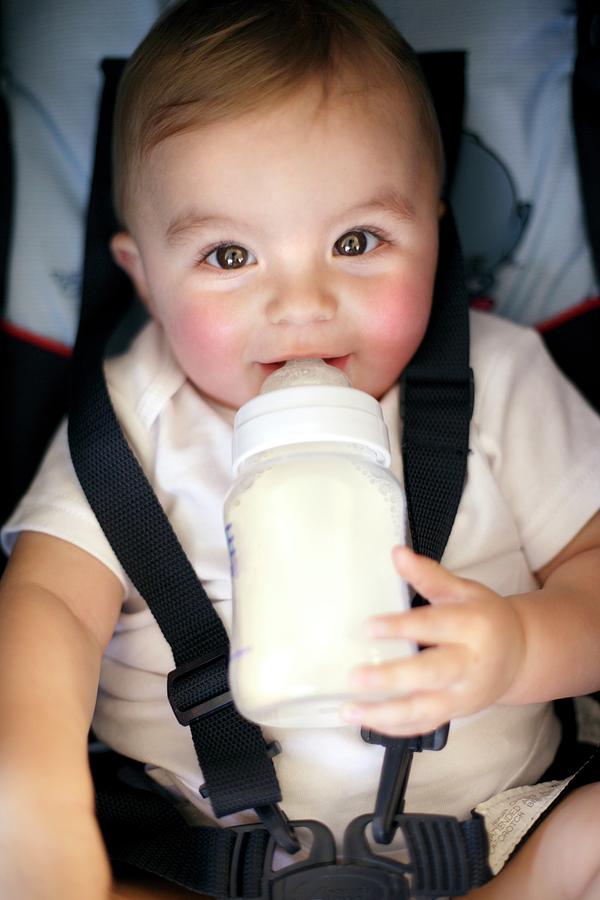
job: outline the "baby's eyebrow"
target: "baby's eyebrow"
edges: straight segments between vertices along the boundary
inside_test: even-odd
[[[167,228],[165,235],[166,244],[173,246],[183,241],[188,233],[194,232],[202,228],[227,227],[242,224],[229,218],[221,216],[204,214],[198,210],[192,209],[188,209],[182,214],[176,216],[170,223]]]
[[[346,211],[346,215],[353,215],[358,213],[379,212],[389,212],[403,222],[414,222],[416,215],[416,211],[412,202],[404,195],[395,189],[392,188],[383,190],[364,202],[357,204]]]

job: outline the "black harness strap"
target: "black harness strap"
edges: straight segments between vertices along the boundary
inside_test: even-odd
[[[229,699],[227,678],[228,640],[222,624],[179,543],[168,520],[124,436],[112,408],[100,362],[100,354],[106,332],[96,324],[95,313],[100,309],[102,288],[109,293],[117,288],[98,254],[108,254],[106,227],[110,227],[110,170],[106,144],[110,145],[112,110],[120,67],[105,63],[105,84],[99,120],[97,154],[100,161],[91,188],[88,240],[94,247],[86,256],[83,309],[74,360],[74,384],[68,438],[77,475],[116,554],[134,584],[149,605],[173,651],[176,668],[169,681],[170,695],[179,718],[189,725],[216,816],[277,803],[281,796],[270,754],[259,729],[240,716]],[[238,777],[241,770],[248,775],[243,780]],[[95,246],[101,241],[104,251]]]
[[[420,553],[440,562],[453,524],[466,478],[469,434],[474,395],[473,375],[469,365],[469,334],[468,301],[461,250],[453,215],[448,207],[440,223],[439,252],[431,315],[425,337],[403,375],[401,387],[401,416],[403,420],[402,457],[409,524],[413,547]],[[413,754],[422,750],[442,750],[446,743],[450,727],[447,723],[431,734],[407,740],[391,740],[373,732],[363,730],[363,737],[367,742],[383,744],[385,751],[372,828],[377,842],[390,843],[396,830],[394,819],[402,810]],[[460,143],[464,101],[465,58],[463,53],[433,53],[422,55],[421,62],[431,89],[442,132],[446,159],[446,193],[450,189]],[[412,601],[415,606],[426,602],[417,594]]]
[[[125,439],[116,419],[100,368],[96,366],[77,380],[69,426],[69,441],[77,475],[93,505],[95,515],[132,582],[148,604],[173,652],[176,668],[170,676],[171,696],[181,724],[189,724],[215,814],[220,817],[241,810],[278,802],[281,795],[267,747],[259,729],[242,718],[231,703],[227,679],[228,639],[222,624],[180,545],[157,499]],[[238,778],[240,770],[248,774],[243,782]]]
[[[404,425],[402,448],[405,486],[411,535],[415,551],[436,560],[441,560],[456,515],[466,477],[470,420],[472,415],[474,391],[472,372],[469,365],[469,330],[467,297],[460,248],[453,219],[449,211],[443,217],[440,227],[440,251],[431,318],[426,335],[404,374],[402,405]]]
[[[469,432],[474,396],[473,374],[469,364],[469,328],[467,294],[459,242],[452,214],[448,209],[441,222],[439,259],[430,320],[425,338],[404,373],[402,382],[401,413],[403,420],[402,450],[405,488],[410,529],[414,550],[436,560],[441,560],[459,506],[467,471]],[[390,843],[397,828],[395,817],[402,812],[413,754],[425,750],[442,750],[446,743],[450,727],[447,723],[431,734],[410,739],[391,739],[370,731],[363,731],[363,740],[385,746],[384,758],[372,826],[375,839],[381,843]],[[416,594],[412,605],[423,605],[426,601]]]
[[[270,838],[269,832],[262,827],[244,834],[243,840],[235,830],[210,827],[190,827],[177,810],[172,799],[163,795],[138,764],[112,753],[93,753],[91,757],[97,800],[97,813],[109,856],[113,860],[172,881],[189,889],[221,897],[260,897],[262,890],[262,870]]]

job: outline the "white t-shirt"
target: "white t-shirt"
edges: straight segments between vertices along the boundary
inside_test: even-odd
[[[600,421],[553,365],[535,332],[476,312],[472,317],[472,361],[476,382],[467,482],[443,562],[454,573],[481,581],[503,595],[535,589],[533,573],[557,554],[600,507]],[[152,774],[212,818],[210,804],[197,793],[202,781],[189,730],[178,725],[166,699],[166,675],[174,666],[172,654],[145,602],[133,590],[91,512],[72,470],[64,426],[59,432],[31,488],[3,531],[4,546],[9,551],[18,532],[29,529],[51,534],[71,542],[99,558],[122,581],[126,597],[117,629],[104,657],[94,727],[98,736],[115,749],[147,763]],[[171,355],[159,326],[151,322],[135,340],[129,352],[106,365],[111,394],[128,436],[218,614],[229,629],[231,614],[229,566],[222,521],[223,498],[231,482],[230,463],[232,414],[206,402],[187,381]],[[408,788],[407,810],[465,816],[479,802],[512,786],[536,782],[554,756],[560,730],[549,703],[516,707],[496,707],[452,723],[448,744],[442,752],[420,754],[415,758]],[[283,792],[283,807],[290,818],[317,818],[328,824],[339,838],[350,819],[373,809],[383,750],[363,742],[356,727],[325,730],[274,730],[265,736],[279,740],[284,751],[273,760]],[[396,386],[381,401],[392,441],[393,471],[402,480],[399,440],[398,392]],[[255,818],[250,812],[221,820],[224,825]],[[89,603],[101,602],[90,590]]]

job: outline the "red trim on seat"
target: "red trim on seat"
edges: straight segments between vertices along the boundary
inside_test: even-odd
[[[4,320],[0,320],[0,329],[12,337],[16,339],[57,355],[68,358],[72,356],[72,348],[62,343],[34,333],[14,325]]]
[[[600,297],[588,298],[580,303],[564,311],[537,325],[536,327],[539,332],[543,333],[563,324],[568,321],[594,309],[600,307]]]

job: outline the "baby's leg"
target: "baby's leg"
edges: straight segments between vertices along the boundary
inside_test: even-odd
[[[567,797],[538,828],[520,851],[490,883],[468,895],[470,900],[542,900],[600,900],[600,783],[580,788]]]
[[[209,898],[160,879],[140,874],[130,878],[117,880],[113,886],[108,900],[211,900]]]
[[[597,876],[591,881],[582,897],[582,900],[598,900],[600,897],[600,871]]]

